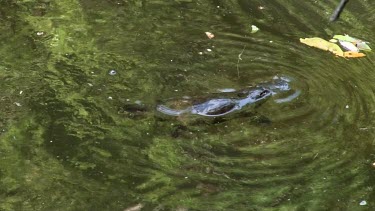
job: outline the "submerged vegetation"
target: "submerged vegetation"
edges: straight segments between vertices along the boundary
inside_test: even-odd
[[[336,1],[319,2],[261,1],[223,1],[178,0],[170,1],[126,0],[67,0],[61,1],[39,0],[2,0],[0,4],[0,81],[0,210],[122,210],[141,203],[143,210],[349,210],[371,209],[375,207],[374,146],[374,79],[373,54],[358,60],[336,60],[299,44],[299,37],[316,36],[328,38],[335,34],[362,32],[359,37],[372,43],[375,2],[362,2],[352,6],[348,4],[340,22],[329,24],[327,20]],[[212,121],[204,118],[190,119],[166,117],[158,113],[155,108],[162,100],[213,93],[222,88],[242,89],[284,75],[293,78],[301,94],[296,100],[281,104],[270,100],[237,113],[221,121]],[[140,103],[146,108],[135,112],[125,107]],[[215,39],[207,39],[205,31],[213,31]],[[254,24],[262,30],[252,34],[250,27]],[[117,74],[108,74],[114,69]]]

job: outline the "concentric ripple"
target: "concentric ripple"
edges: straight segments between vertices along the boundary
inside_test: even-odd
[[[0,74],[5,92],[1,110],[5,115],[0,125],[11,125],[1,132],[0,151],[2,155],[1,164],[2,197],[0,209],[7,210],[132,210],[136,209],[151,210],[327,210],[375,210],[374,172],[375,152],[375,82],[375,56],[370,51],[365,59],[339,59],[332,54],[299,43],[299,38],[314,37],[329,39],[335,34],[347,34],[374,43],[375,1],[350,1],[338,22],[328,23],[329,17],[339,1],[333,0],[320,1],[254,0],[212,0],[137,1],[125,0],[98,1],[86,0],[49,1],[8,1],[1,2],[0,17],[3,21],[3,54]],[[258,89],[276,78],[286,78],[291,89],[269,96]],[[167,99],[187,99],[176,102],[177,112],[162,116],[155,108]],[[25,115],[18,118],[7,118],[17,111]],[[187,97],[206,100],[197,104]],[[260,30],[251,34],[251,25],[257,26]],[[238,98],[215,97],[231,96],[233,89]],[[186,112],[209,115],[179,115]],[[271,83],[270,90],[282,89]],[[228,113],[239,105],[244,105],[241,109]],[[204,32],[215,34],[212,40]],[[258,90],[254,94],[242,90]],[[255,103],[256,96],[265,97]],[[112,69],[117,74],[108,74]]]
[[[374,194],[368,181],[373,181],[371,161],[374,151],[365,149],[373,144],[374,133],[373,129],[375,104],[373,55],[369,52],[367,58],[349,60],[335,57],[327,52],[311,48],[299,43],[299,38],[317,36],[328,39],[334,34],[347,33],[371,42],[372,36],[365,19],[372,18],[371,9],[375,7],[373,3],[361,2],[360,8],[370,17],[357,19],[358,11],[349,4],[340,21],[329,25],[328,18],[336,3],[334,1],[324,2],[320,1],[290,2],[280,0],[276,1],[243,1],[228,3],[216,3],[223,22],[216,24],[212,32],[216,35],[215,39],[206,41],[206,46],[212,46],[213,51],[203,53],[204,60],[188,68],[191,72],[186,76],[208,93],[210,82],[221,76],[231,80],[235,87],[244,87],[256,84],[271,78],[275,75],[292,77],[291,86],[298,90],[298,97],[290,102],[287,97],[280,96],[277,100],[270,100],[255,108],[250,116],[246,114],[227,118],[218,124],[182,121],[183,128],[190,133],[180,132],[185,135],[171,141],[181,147],[185,158],[195,163],[181,170],[190,180],[207,200],[212,200],[213,204],[223,201],[217,208],[266,210],[283,209],[287,210],[306,209],[314,210],[351,209],[358,209],[360,200],[374,200]],[[185,92],[199,95],[199,90],[190,89],[188,84],[184,84]],[[249,27],[252,23],[261,29],[256,34],[251,34]],[[228,82],[220,84],[220,79],[215,88],[228,88]],[[207,184],[211,190],[202,189],[202,184]]]

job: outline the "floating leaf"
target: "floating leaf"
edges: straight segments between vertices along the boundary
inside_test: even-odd
[[[330,39],[329,42],[336,43],[339,41],[335,39]]]
[[[334,35],[334,37],[332,38],[342,41],[353,42],[357,42],[361,40],[348,36],[350,35]]]
[[[359,53],[360,50],[369,51],[371,51],[371,49],[367,44],[367,42],[361,40],[356,38],[351,37],[348,35],[335,35],[329,42],[321,38],[316,37],[312,38],[300,38],[300,42],[310,46],[318,48],[327,51],[329,51],[338,56],[348,58],[357,58],[364,57],[367,56],[363,53]],[[348,51],[344,52],[343,51],[337,44],[336,44],[332,42],[337,42],[337,40],[344,49]]]
[[[341,41],[341,39],[339,42],[340,44],[345,50],[355,52],[359,52],[359,50],[353,43],[345,41]]]
[[[358,58],[367,56],[363,53],[348,51],[349,52],[344,52],[344,55],[342,55],[346,58]]]
[[[300,42],[305,44],[309,46],[315,47],[326,51],[329,51],[338,56],[344,57],[344,53],[338,45],[327,41],[321,38],[315,37],[313,38],[300,38]]]
[[[356,47],[360,50],[367,51],[372,51],[372,49],[368,46],[366,42],[358,42],[360,43],[356,43]]]
[[[351,37],[348,35],[335,35],[333,38],[341,41],[350,42],[354,44],[359,50],[367,51],[371,51],[372,49],[366,44],[369,42],[363,41],[362,40],[352,37]]]

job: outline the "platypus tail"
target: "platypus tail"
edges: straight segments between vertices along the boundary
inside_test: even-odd
[[[158,111],[164,114],[172,116],[180,116],[190,111],[189,109],[177,110],[179,109],[172,109],[164,105],[158,105],[156,109]]]

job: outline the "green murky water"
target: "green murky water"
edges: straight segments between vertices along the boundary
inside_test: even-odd
[[[375,210],[375,169],[372,164],[375,160],[375,56],[370,52],[366,58],[346,60],[299,43],[299,38],[317,36],[328,39],[334,34],[348,34],[374,43],[375,2],[370,0],[350,1],[340,21],[331,24],[326,21],[339,1],[237,0],[218,1],[188,0],[154,1],[150,0],[1,0],[0,5],[0,195],[0,210],[124,210],[138,204],[147,210]],[[258,106],[250,106],[218,122],[202,117],[167,117],[159,114],[154,108],[165,99],[207,95],[220,89],[231,88],[239,90],[274,77],[283,76],[293,78],[292,86],[301,91],[301,96],[289,102],[277,103],[271,98]],[[145,108],[133,110],[128,107],[141,101]],[[258,33],[250,34],[252,23],[261,29]],[[215,38],[210,40],[204,35],[206,31],[214,32]],[[117,74],[109,75],[109,70],[116,70]]]

